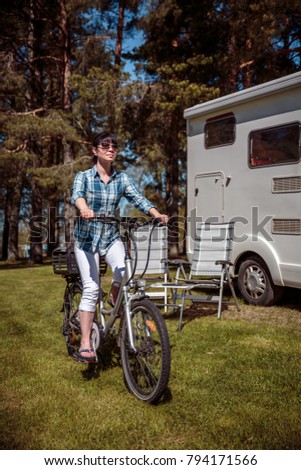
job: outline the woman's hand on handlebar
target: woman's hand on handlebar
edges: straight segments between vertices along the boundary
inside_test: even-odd
[[[169,219],[167,215],[165,214],[159,214],[161,215],[154,217],[158,220],[159,220],[160,223],[167,224]]]
[[[80,210],[80,216],[84,219],[91,219],[95,217],[94,211],[92,209],[86,208],[87,209]]]
[[[94,218],[95,215],[93,210],[88,207],[86,201],[83,197],[80,197],[76,199],[75,204],[80,213],[80,216],[84,219],[89,219]]]
[[[168,216],[166,214],[162,214],[155,208],[151,208],[149,212],[153,217],[161,223],[166,224],[168,221]]]

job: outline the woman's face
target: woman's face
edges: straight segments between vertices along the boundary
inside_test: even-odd
[[[109,138],[100,142],[98,146],[93,148],[93,152],[97,159],[100,163],[111,162],[115,160],[117,153],[118,148],[118,144],[110,139]]]

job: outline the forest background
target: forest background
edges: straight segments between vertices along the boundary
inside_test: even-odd
[[[121,146],[117,167],[128,172],[145,195],[163,211],[168,210],[172,226],[176,229],[179,215],[185,216],[186,170],[186,132],[183,112],[185,108],[301,70],[301,6],[299,0],[228,0],[222,1],[202,0],[2,0],[0,20],[0,208],[2,231],[2,258],[12,261],[26,254],[20,249],[25,247],[32,262],[42,264],[45,253],[49,256],[60,243],[69,243],[71,239],[74,210],[69,201],[72,183],[76,171],[89,167],[91,152],[90,143],[94,134],[103,130],[112,130],[118,135]],[[173,236],[170,240],[170,256],[176,256],[181,249],[177,230],[172,230]],[[166,201],[171,195],[173,204],[166,208]]]

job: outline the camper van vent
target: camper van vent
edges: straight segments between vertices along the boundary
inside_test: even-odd
[[[273,178],[273,183],[272,192],[275,193],[297,192],[301,192],[301,178],[300,176],[297,176],[293,177],[289,177]]]
[[[272,233],[279,234],[284,234],[301,235],[301,219],[273,219],[272,224]]]

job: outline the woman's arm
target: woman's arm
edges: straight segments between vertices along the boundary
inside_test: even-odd
[[[147,199],[139,192],[134,184],[130,178],[124,173],[123,176],[125,183],[124,195],[130,203],[132,203],[136,208],[140,210],[146,214],[150,214],[152,217],[157,218],[163,223],[167,223],[168,219],[168,216],[159,212],[148,199]]]
[[[87,204],[85,196],[86,192],[86,183],[85,172],[78,172],[75,177],[72,189],[72,194],[71,201],[79,211],[82,218],[87,219],[94,217],[94,211],[89,208]]]

